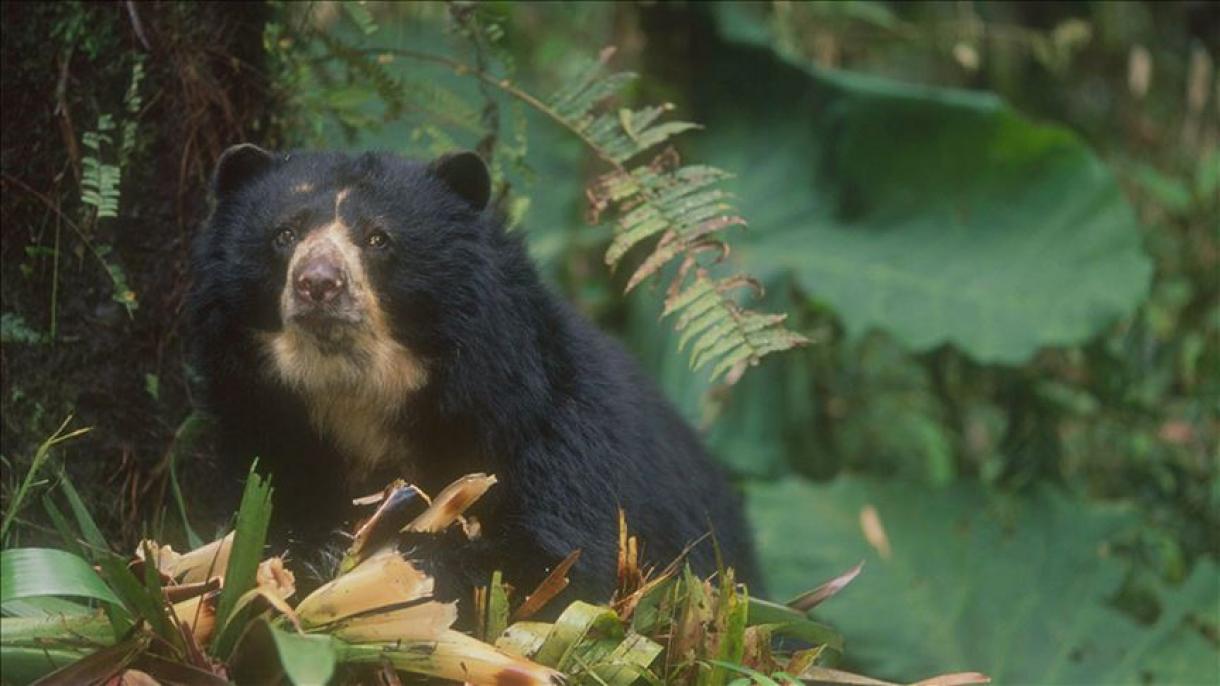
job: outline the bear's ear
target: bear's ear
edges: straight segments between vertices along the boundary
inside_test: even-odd
[[[256,145],[246,143],[233,146],[225,150],[218,162],[214,177],[213,188],[217,197],[225,197],[271,166],[274,161],[272,154]]]
[[[489,201],[491,193],[491,179],[486,164],[476,153],[469,151],[444,154],[431,163],[430,170],[444,182],[450,189],[469,203],[477,210],[483,210]]]

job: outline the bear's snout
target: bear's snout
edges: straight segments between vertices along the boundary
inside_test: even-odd
[[[323,254],[304,261],[298,266],[293,277],[294,286],[297,297],[311,304],[325,304],[333,301],[345,291],[347,282],[342,266],[334,256]]]
[[[289,264],[282,292],[280,304],[283,321],[318,338],[337,340],[353,333],[353,328],[364,324],[367,292],[359,255],[347,236],[346,229],[339,222],[311,233],[299,243]]]

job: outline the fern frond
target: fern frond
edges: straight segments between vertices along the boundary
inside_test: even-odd
[[[119,213],[120,189],[122,171],[137,145],[138,118],[142,105],[140,87],[145,74],[142,57],[133,64],[130,84],[123,98],[123,113],[118,123],[111,114],[100,114],[95,129],[82,134],[82,145],[87,150],[82,159],[81,190],[80,197],[82,204],[93,208],[93,219],[116,218]],[[94,246],[84,231],[78,229],[79,236],[105,270],[112,284],[112,299],[124,306],[130,316],[138,306],[137,296],[128,283],[125,272],[118,263],[108,259],[112,247],[104,244]],[[106,159],[117,159],[116,163],[107,162]]]
[[[114,144],[111,133],[116,126],[111,115],[105,114],[99,116],[97,128],[82,135],[82,145],[89,151],[82,159],[81,199],[84,204],[94,207],[98,218],[117,217],[119,202],[119,183],[121,179],[121,171],[117,165],[102,162],[102,146]]]
[[[348,73],[347,84],[352,85],[366,83],[370,83],[385,106],[384,120],[388,121],[396,119],[402,114],[406,107],[404,86],[400,79],[393,75],[379,57],[372,57],[325,32],[316,32],[314,35],[319,41],[346,69]]]
[[[712,363],[710,378],[731,384],[765,355],[806,344],[806,338],[784,327],[785,316],[748,310],[737,303],[736,294],[746,288],[761,294],[762,286],[746,274],[714,277],[699,257],[707,253],[719,253],[711,261],[718,264],[729,252],[719,235],[731,227],[747,224],[733,206],[731,194],[717,186],[731,175],[707,165],[683,165],[675,149],[662,146],[672,137],[700,126],[689,122],[662,119],[673,107],[669,104],[611,111],[601,105],[636,78],[632,73],[608,73],[605,66],[614,50],[606,49],[598,60],[587,63],[546,102],[539,102],[551,116],[580,136],[611,169],[587,188],[591,220],[597,222],[607,211],[615,214],[612,239],[603,259],[614,270],[633,248],[653,239],[653,247],[626,282],[627,292],[677,261],[677,274],[670,283],[662,317],[676,316],[675,329],[680,332],[679,349],[689,351],[691,369],[698,370]],[[629,164],[647,153],[652,156],[646,163]]]
[[[432,81],[420,79],[421,80],[405,80],[400,83],[404,93],[410,93],[409,107],[425,113],[429,121],[435,121],[466,132],[481,135],[484,131],[480,120],[481,115],[478,107],[461,95]]]
[[[143,57],[139,57],[133,65],[131,79],[128,89],[124,97],[124,105],[126,116],[122,124],[119,147],[119,167],[125,167],[136,146],[137,138],[138,117],[143,104],[140,88],[144,75]]]
[[[374,18],[363,1],[356,1],[340,3],[352,20],[365,35],[375,33],[379,28]]]

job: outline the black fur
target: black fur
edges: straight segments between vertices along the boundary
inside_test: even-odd
[[[472,511],[482,525],[482,540],[455,551],[440,538],[428,555],[439,555],[438,583],[457,596],[499,567],[517,588],[529,591],[557,561],[577,547],[584,552],[571,577],[576,597],[607,600],[614,584],[618,509],[621,505],[650,562],[664,565],[711,528],[726,562],[748,581],[758,580],[738,498],[705,453],[696,435],[621,348],[543,286],[517,233],[509,234],[491,211],[478,209],[478,191],[442,180],[435,167],[385,154],[290,153],[262,159],[246,150],[230,157],[241,163],[218,173],[219,197],[212,219],[197,241],[189,309],[209,408],[220,420],[223,451],[234,460],[230,473],[242,476],[255,455],[274,475],[277,520],[311,540],[351,519],[350,497],[377,491],[393,477],[404,476],[433,494],[457,476],[474,471],[494,473],[500,481]],[[289,216],[308,230],[332,219],[334,194],[351,187],[342,215],[355,232],[366,218],[381,217],[393,247],[365,258],[377,298],[390,316],[394,337],[426,363],[429,382],[407,399],[393,430],[414,456],[410,464],[388,464],[364,480],[351,479],[336,449],[310,425],[302,399],[272,380],[255,334],[280,329],[278,301],[285,277],[285,259],[272,244],[276,228]],[[696,546],[689,559],[699,573],[716,569],[711,540]],[[304,182],[315,189],[304,199],[291,190]]]

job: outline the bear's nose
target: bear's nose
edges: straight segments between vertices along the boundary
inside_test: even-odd
[[[327,303],[335,299],[345,289],[345,281],[341,270],[338,265],[329,260],[314,260],[298,268],[295,280],[295,288],[298,296],[305,300],[318,304]]]

